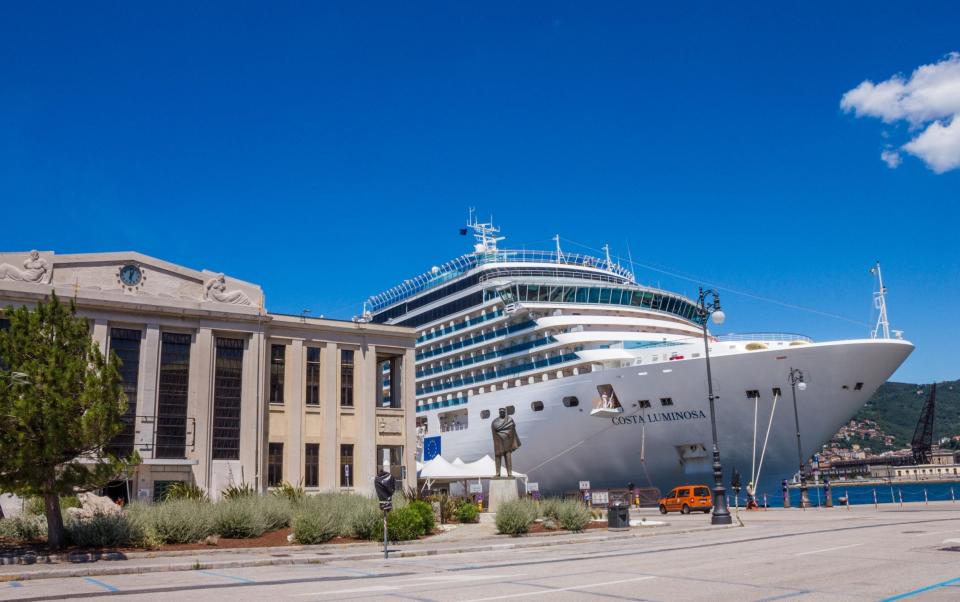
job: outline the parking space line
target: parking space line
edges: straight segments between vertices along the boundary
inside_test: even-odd
[[[795,556],[802,556],[821,553],[838,550],[851,548],[863,545],[863,543],[856,543],[847,545],[815,550],[799,553],[795,554]]]
[[[474,599],[465,602],[482,602],[496,600],[553,594],[565,591],[577,591],[625,583],[654,579],[656,576],[644,576],[635,578],[611,581],[607,581],[590,584],[586,584],[557,588],[552,588],[540,591],[526,592]],[[538,587],[535,584],[530,587]]]
[[[205,571],[198,571],[203,574],[234,580],[239,582],[248,583],[255,583],[256,581],[252,579],[220,573],[212,571]]]
[[[84,577],[85,581],[103,588],[111,592],[116,592],[120,590],[116,587],[99,580],[95,579],[91,577]]]
[[[923,593],[936,589],[951,586],[956,583],[960,582],[960,577],[959,577],[913,590],[905,593],[883,599],[881,602],[891,602],[914,596]]]

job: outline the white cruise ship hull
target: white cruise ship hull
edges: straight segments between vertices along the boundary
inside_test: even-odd
[[[442,456],[470,461],[492,453],[490,424],[500,407],[512,405],[522,447],[513,454],[513,468],[539,484],[541,491],[557,493],[576,489],[579,481],[589,480],[593,488],[624,487],[628,483],[665,490],[682,483],[712,483],[712,441],[704,359],[700,357],[602,370],[470,396],[466,428],[439,433],[438,409],[429,411],[426,438],[441,434]],[[913,345],[901,340],[871,339],[819,343],[711,356],[721,459],[727,484],[733,467],[739,470],[746,485],[753,466],[761,464],[759,486],[771,489],[798,470],[795,423],[788,374],[790,367],[802,370],[808,387],[797,395],[803,458],[808,458],[860,409],[878,387],[886,381],[913,350]],[[624,411],[616,415],[590,415],[600,385],[612,385]],[[579,405],[571,408],[563,404],[564,397],[578,397]],[[757,404],[746,395],[751,390],[760,391]],[[774,408],[774,387],[783,392]],[[532,403],[543,402],[543,410],[534,411]],[[651,407],[643,409],[639,401],[648,399]],[[672,405],[662,405],[661,399],[672,399]],[[481,418],[482,411],[489,410],[489,418]]]

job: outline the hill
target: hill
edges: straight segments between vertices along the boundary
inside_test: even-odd
[[[875,453],[893,449],[909,447],[923,405],[929,396],[930,384],[916,384],[889,382],[881,386],[866,404],[852,419],[858,423],[852,434],[850,428],[840,431],[846,433],[840,446],[849,448],[854,443],[870,448]],[[942,438],[951,438],[960,434],[960,381],[937,382],[937,391],[934,426],[934,444]],[[876,432],[892,436],[893,440],[888,445],[880,435],[866,436],[860,434],[870,430],[870,422],[876,423]],[[951,446],[957,447],[960,442],[954,441]]]

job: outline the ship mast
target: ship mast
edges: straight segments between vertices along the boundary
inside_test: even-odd
[[[883,284],[880,263],[878,260],[874,267],[870,270],[872,274],[876,275],[878,282],[878,290],[873,293],[875,308],[879,310],[878,320],[875,327],[871,333],[871,337],[875,339],[880,337],[881,332],[883,339],[890,339],[890,332],[885,299],[885,295],[887,291]]]
[[[475,215],[474,209],[470,207],[470,210],[467,227],[473,230],[476,243],[474,248],[476,253],[489,253],[497,251],[497,242],[506,239],[502,236],[497,236],[500,232],[500,228],[494,226],[491,215],[490,221],[486,223],[479,223]]]

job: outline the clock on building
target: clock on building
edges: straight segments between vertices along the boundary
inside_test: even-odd
[[[122,284],[129,287],[136,287],[141,283],[143,276],[139,267],[132,264],[122,266],[119,272],[119,277]]]

